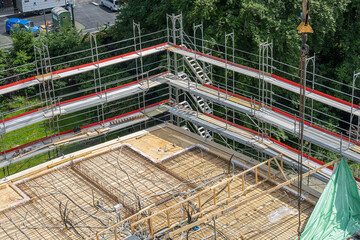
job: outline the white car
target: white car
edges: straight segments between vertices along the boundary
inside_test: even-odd
[[[122,7],[119,3],[119,1],[117,0],[101,0],[103,5],[109,8],[113,11],[117,11],[121,9]]]

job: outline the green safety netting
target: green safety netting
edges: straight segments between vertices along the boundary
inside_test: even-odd
[[[346,238],[350,236],[360,229],[360,197],[356,182],[345,159],[342,158],[319,199],[311,215],[301,236],[301,240],[324,240],[322,239],[330,240],[334,239],[339,240]]]

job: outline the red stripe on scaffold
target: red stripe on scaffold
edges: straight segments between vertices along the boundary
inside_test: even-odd
[[[147,79],[153,78],[155,77],[164,75],[168,73],[169,72],[164,72],[162,73],[150,76],[146,78],[141,79],[137,81],[135,81],[118,86],[107,90],[105,91],[104,89],[103,91],[91,94],[76,98],[61,102],[60,105],[76,101],[87,98],[94,96],[98,94],[114,91],[114,90],[119,89],[136,84],[136,83],[144,81]],[[59,106],[59,103],[57,103],[56,106]]]
[[[219,58],[206,54],[199,52],[183,47],[182,47],[178,45],[173,45],[177,48],[184,50],[188,52],[194,53],[194,54],[202,56],[215,60],[235,66],[248,70],[255,72],[259,72],[259,70],[242,65],[234,63],[229,61],[225,61],[224,59]]]
[[[110,92],[114,90],[122,88],[135,84],[139,82],[144,81],[149,78],[151,78],[164,75],[168,73],[169,72],[165,72],[158,74],[141,79],[138,81],[136,81],[121,85],[110,89],[106,90],[106,92]],[[58,103],[55,105],[57,106],[68,103],[77,101],[83,99],[87,98],[100,94],[100,92],[96,93],[95,93],[69,100],[61,102],[60,104]],[[39,109],[37,109],[24,113],[8,118],[4,119],[5,122],[31,113],[39,111]],[[101,93],[106,93],[105,92],[105,91],[101,91]],[[0,123],[2,123],[2,120],[0,120]]]
[[[341,135],[328,130],[316,125],[310,123],[306,121],[304,121],[304,124],[312,127],[323,132],[327,133],[331,135],[339,138],[343,140],[349,141],[347,137]],[[273,111],[283,115],[292,119],[295,119],[295,116],[294,116],[283,111],[279,109],[272,107],[271,108]],[[248,98],[244,97],[241,96],[228,91],[228,95],[234,96],[247,101],[249,102],[252,101]],[[222,89],[206,84],[203,85],[205,86],[221,92],[226,93],[226,91]],[[350,139],[351,144],[352,143],[360,146],[360,142]],[[299,121],[301,120],[297,117],[296,116],[296,121],[300,122]],[[260,104],[259,102],[255,101],[256,104]]]
[[[198,55],[206,57],[212,59],[235,66],[248,70],[258,73],[260,71],[259,70],[238,64],[232,62],[226,61],[223,59],[219,58],[199,52],[176,45],[173,45],[177,48],[190,52],[195,53]],[[312,90],[311,88],[306,87],[306,90],[330,99],[338,102],[351,107],[352,106],[355,108],[360,109],[360,106],[355,104],[351,104],[351,103],[346,101],[329,95],[316,90]],[[294,82],[278,76],[271,73],[271,77],[281,81],[297,87],[300,88],[300,84],[298,84]]]
[[[81,65],[68,68],[55,71],[52,72],[52,74],[57,74],[66,72],[74,70],[81,68],[87,67],[95,64],[99,64],[96,62],[92,63],[83,64]],[[4,89],[13,86],[36,79],[36,76],[34,76],[22,80],[11,83],[6,85],[0,86],[0,89]],[[136,53],[135,51],[124,54],[117,56],[105,59],[99,61],[99,63],[102,63],[116,59],[125,57],[131,55],[135,54],[140,51],[139,49]],[[164,46],[168,44],[168,42],[160,44],[157,45],[142,49],[142,51],[145,51],[160,47]]]
[[[359,109],[359,105],[354,104],[350,104],[352,103],[346,101],[332,96],[321,92],[316,90],[312,90],[311,88],[306,87],[306,90],[322,96],[335,101],[351,107],[352,106],[355,108]],[[285,82],[292,85],[297,87],[300,88],[300,84],[298,84],[294,82],[278,76],[273,74],[271,74],[271,78],[272,77],[283,82]]]
[[[26,82],[33,80],[35,80],[35,76],[31,77],[18,81],[11,83],[6,85],[0,86],[0,89],[2,89],[17,85],[18,84]]]
[[[101,60],[98,62],[94,62],[81,65],[68,68],[59,70],[53,72],[53,74],[57,74],[66,72],[82,68],[87,67],[93,65],[95,65],[99,63],[103,63],[109,61],[121,58],[131,55],[133,55],[140,51],[140,50],[136,52],[135,51],[127,53],[117,56]],[[168,44],[167,42],[165,43],[159,44],[157,45],[142,49],[142,51],[145,51],[160,47],[167,45]]]
[[[7,118],[3,120],[0,120],[0,123],[5,122],[10,120],[15,119],[19,117],[27,115],[38,111],[40,109],[36,109],[29,111],[25,113],[20,114],[12,117]]]
[[[70,133],[74,131],[75,130],[71,129],[52,136],[45,137],[19,146],[13,148],[5,151],[6,152],[2,152],[2,154],[11,152],[16,150],[22,148],[47,140],[51,138],[51,137],[55,137],[59,135],[62,135]],[[126,113],[107,119],[103,122],[108,122],[115,119],[123,117],[139,112],[145,108],[143,107],[140,109],[136,110]],[[169,99],[168,99],[157,103],[146,106],[145,109],[146,109],[159,105],[163,104],[171,100]],[[101,124],[102,122],[103,121],[91,124],[81,127],[81,129],[89,128],[90,127]]]

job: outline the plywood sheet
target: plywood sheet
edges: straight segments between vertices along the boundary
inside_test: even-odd
[[[176,132],[169,128],[163,128],[165,129],[160,129],[149,133],[140,137],[132,138],[125,142],[130,144],[137,149],[156,160],[162,159],[172,155],[177,152],[178,152],[191,145],[192,145],[189,140],[187,145],[187,143],[182,141],[185,136],[186,135],[178,136]]]
[[[21,196],[13,189],[6,184],[7,185],[2,185],[0,188],[0,209],[3,209],[8,207],[9,205],[14,203],[22,199],[22,196]]]

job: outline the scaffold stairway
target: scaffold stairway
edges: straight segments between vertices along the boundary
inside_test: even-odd
[[[211,140],[213,139],[209,131],[205,128],[201,126],[197,126],[197,125],[193,123],[194,127],[195,125],[196,130],[200,136],[202,136],[204,139],[212,141]],[[178,104],[180,107],[180,108],[184,109],[193,110],[190,105],[187,101],[183,101]]]
[[[205,99],[197,95],[191,94],[190,94],[193,99],[194,99],[196,104],[197,104],[201,111],[207,113],[211,114],[212,113],[212,109],[210,107],[207,103]],[[179,74],[178,72],[178,76],[185,81],[190,81],[190,80],[187,74],[183,72],[180,72]]]
[[[208,113],[210,114],[212,113],[212,109],[210,107],[207,103],[205,99],[197,95],[192,95],[194,94],[190,95],[193,97],[197,104],[200,108],[202,112]]]
[[[193,58],[186,56],[185,55],[185,59],[189,66],[196,76],[200,81],[203,84],[212,84],[212,82],[211,80],[197,61]]]
[[[204,139],[211,140],[212,140],[212,137],[208,131],[208,130],[203,127],[200,127],[196,126],[197,128],[197,130],[200,136],[201,135]]]

